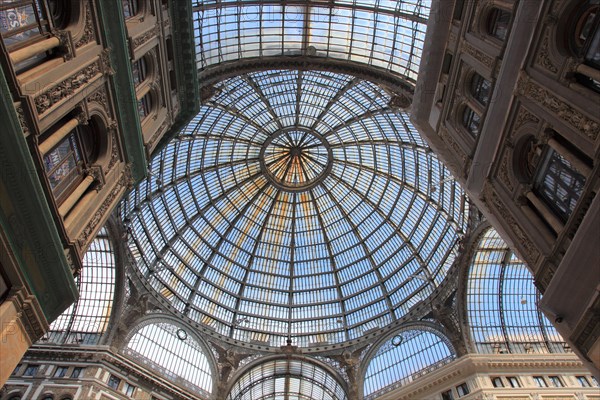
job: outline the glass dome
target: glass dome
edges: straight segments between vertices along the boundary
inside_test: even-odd
[[[139,185],[123,203],[122,212],[131,225],[130,247],[141,276],[180,313],[221,335],[241,342],[277,346],[289,343],[303,347],[340,343],[357,338],[374,328],[383,327],[406,314],[413,305],[431,295],[442,282],[456,255],[458,238],[465,228],[467,211],[461,189],[409,122],[408,115],[390,107],[390,95],[376,84],[347,75],[326,72],[275,70],[243,75],[222,81],[213,97],[194,118],[150,164],[151,176]]]

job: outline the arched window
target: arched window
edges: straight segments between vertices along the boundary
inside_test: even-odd
[[[477,250],[472,260],[468,277],[466,298],[467,302],[468,324],[475,352],[491,354],[516,353],[561,353],[567,351],[564,340],[537,307],[541,296],[534,285],[532,276],[526,266],[506,244],[494,229],[488,229],[480,239]]]
[[[74,344],[97,344],[102,334],[107,328],[112,308],[115,283],[115,256],[106,228],[102,228],[90,245],[83,259],[83,267],[76,279],[80,298],[58,317],[50,326],[49,332],[40,339],[41,343]]]
[[[51,29],[44,8],[40,6],[40,2],[32,0],[27,1],[11,2],[4,1],[0,2],[0,34],[9,53],[16,73],[21,73],[41,63],[53,54],[60,43],[58,39],[50,35]],[[30,49],[32,44],[38,44],[38,49],[32,52]]]
[[[82,170],[87,166],[93,163],[96,159],[98,151],[96,132],[96,125],[93,120],[86,125],[78,125],[71,130],[68,134],[47,152],[43,153],[43,159],[45,172],[55,198],[56,198],[59,205],[81,181],[83,179]],[[54,134],[60,135],[60,130],[64,128],[70,121],[65,124],[59,124],[58,128],[45,135],[44,140],[50,140]]]
[[[508,32],[509,23],[511,18],[511,12],[498,8],[492,8],[489,13],[487,19],[487,33],[493,37],[502,41],[506,39]]]
[[[48,0],[48,6],[49,16],[51,19],[55,28],[58,29],[65,29],[69,25],[73,4],[62,0]]]
[[[472,136],[477,137],[480,131],[480,115],[476,112],[469,106],[464,106],[462,117],[462,124]]]
[[[208,398],[212,390],[212,372],[207,358],[201,345],[183,328],[167,322],[159,322],[145,325],[138,329],[127,343],[124,353],[130,357],[138,359],[144,364],[164,375],[168,379],[193,390]]]
[[[543,199],[559,218],[566,222],[574,209],[582,193],[586,178],[576,169],[570,161],[554,149],[548,146],[546,153],[539,165],[534,180],[534,192],[542,199]]]
[[[491,90],[491,83],[480,75],[476,73],[474,73],[471,78],[470,83],[470,92],[474,99],[479,102],[482,106],[486,106],[488,103]]]
[[[432,329],[425,329],[409,329],[401,331],[383,344],[371,360],[367,369],[364,382],[364,393],[365,399],[375,398],[378,391],[393,386],[401,386],[409,383],[426,373],[442,366],[453,360],[455,356],[454,352],[440,334]]]
[[[226,399],[231,400],[265,400],[278,399],[319,400],[346,400],[347,396],[342,386],[330,373],[317,365],[305,361],[293,359],[278,359],[264,362],[249,370],[236,381]]]
[[[569,40],[573,55],[582,60],[583,66],[578,68],[575,74],[575,78],[577,82],[599,93],[600,93],[600,55],[600,0],[588,0],[575,11],[575,15],[570,24],[574,29],[568,30],[570,36]]]

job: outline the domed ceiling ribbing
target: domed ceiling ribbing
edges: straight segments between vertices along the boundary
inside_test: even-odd
[[[239,76],[221,83],[215,96],[177,137],[151,162],[151,176],[124,201],[123,213],[131,222],[131,248],[142,276],[181,313],[222,335],[244,342],[281,346],[289,338],[294,345],[309,346],[343,342],[361,336],[371,328],[382,327],[405,315],[414,304],[430,295],[441,282],[455,257],[457,238],[464,229],[466,216],[462,191],[412,127],[406,114],[389,108],[390,96],[375,84],[345,75],[324,72],[268,71]]]

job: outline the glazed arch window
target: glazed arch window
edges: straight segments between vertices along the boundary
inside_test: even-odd
[[[569,31],[571,48],[574,56],[582,60],[582,63],[576,68],[575,77],[576,81],[600,94],[600,0],[587,0],[575,13],[574,23],[570,24],[575,29]]]
[[[465,105],[462,114],[462,124],[465,129],[474,137],[478,136],[480,132],[480,120],[481,118],[479,114],[470,107],[471,106]]]
[[[8,51],[16,73],[21,73],[40,64],[55,53],[61,41],[50,34],[51,27],[44,8],[40,6],[40,2],[32,0],[22,1],[0,1],[0,32],[3,41]]]
[[[586,179],[574,166],[569,160],[553,148],[549,147],[542,161],[534,179],[534,191],[554,212],[565,223],[574,209],[583,191]]]
[[[77,119],[72,118],[48,134],[40,146],[45,172],[53,194],[59,205],[83,179],[83,170],[97,159],[98,150],[97,127],[92,119],[87,125],[80,125]]]
[[[509,25],[511,17],[511,12],[498,8],[492,8],[489,13],[487,19],[487,33],[491,36],[503,42],[507,37]]]
[[[491,82],[486,79],[480,75],[476,73],[474,73],[471,78],[470,83],[470,92],[474,99],[483,106],[488,106],[491,89]]]

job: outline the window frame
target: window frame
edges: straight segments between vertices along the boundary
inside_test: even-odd
[[[55,371],[54,372],[53,377],[56,378],[62,378],[66,376],[69,368],[68,366],[57,366]]]
[[[481,131],[481,115],[471,107],[466,104],[463,107],[461,115],[461,124],[464,129],[474,138],[478,137]]]
[[[107,382],[107,386],[108,386],[116,391],[119,387],[121,383],[122,379],[118,377],[115,375],[111,374]]]
[[[583,193],[586,182],[586,178],[573,167],[569,161],[558,152],[548,145],[545,152],[534,176],[533,181],[533,188],[535,192],[564,223],[568,220],[575,209]],[[565,180],[565,176],[570,177],[569,181]],[[577,192],[578,185],[581,189]],[[565,192],[560,194],[561,189]]]
[[[508,10],[502,8],[496,7],[492,7],[487,14],[487,17],[485,22],[486,26],[486,33],[491,37],[498,41],[505,42],[508,37],[509,32],[511,23],[512,16],[512,12]]]
[[[518,388],[522,387],[520,382],[518,378],[515,376],[508,376],[506,378],[511,388]]]
[[[532,378],[534,381],[534,382],[538,388],[545,388],[549,387],[549,386],[546,380],[543,376],[532,376]]]
[[[35,377],[37,374],[39,370],[40,365],[38,364],[29,364],[25,369],[23,376],[28,376]]]
[[[487,107],[489,103],[492,90],[492,82],[487,79],[478,73],[477,72],[473,72],[469,80],[469,85],[468,89],[470,94],[473,98],[478,103],[483,107]]]

